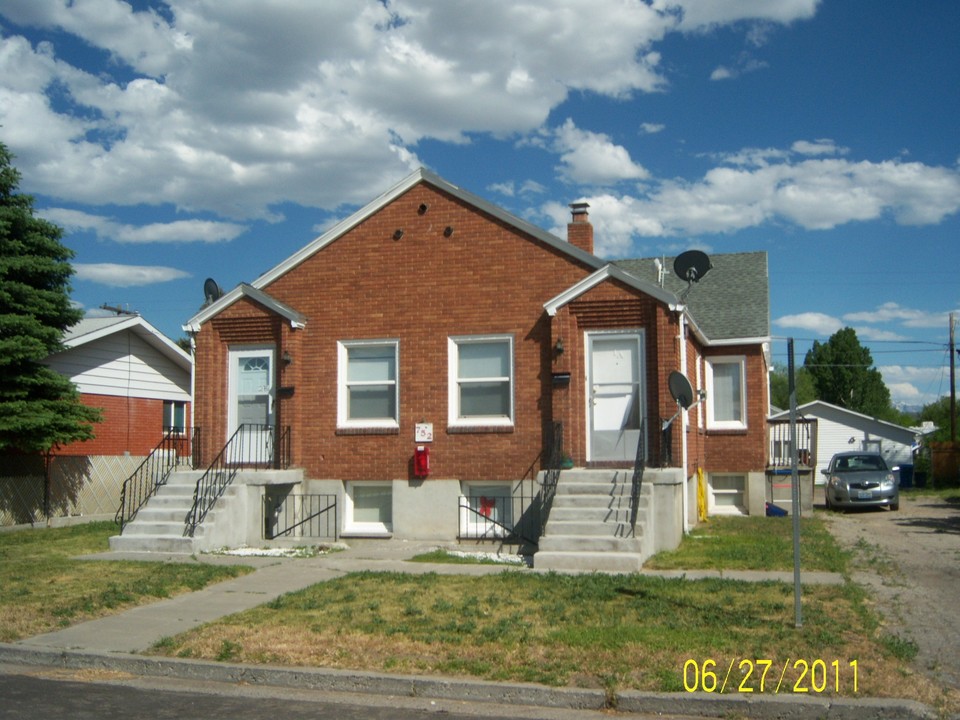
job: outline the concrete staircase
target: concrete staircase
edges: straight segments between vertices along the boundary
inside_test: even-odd
[[[192,554],[202,549],[205,525],[215,521],[216,507],[196,530],[195,537],[185,537],[184,532],[187,516],[191,509],[197,481],[202,475],[202,471],[179,470],[171,473],[167,481],[135,516],[134,520],[126,524],[121,535],[109,538],[110,550],[120,552],[154,552],[180,554]],[[236,488],[232,486],[227,489],[224,498],[236,492]]]
[[[630,526],[630,500],[633,470],[612,470],[574,469],[562,471],[545,530],[534,558],[534,568],[561,571],[634,572],[640,570],[644,561],[653,554],[651,539],[643,536],[651,521],[651,483],[644,483],[639,500],[636,525]]]

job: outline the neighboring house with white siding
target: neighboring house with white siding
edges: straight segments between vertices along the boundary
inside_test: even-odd
[[[192,358],[139,315],[121,315],[103,318],[85,318],[65,332],[62,351],[48,357],[44,363],[74,381],[85,405],[102,409],[102,421],[94,427],[95,439],[54,448],[48,464],[40,455],[14,455],[0,458],[0,525],[29,524],[44,521],[44,506],[48,504],[53,519],[80,516],[91,518],[112,518],[119,507],[122,485],[162,439],[167,429],[176,428],[183,434],[182,445],[189,452]],[[49,476],[49,502],[45,502],[45,476]]]
[[[104,420],[95,427],[96,439],[59,449],[57,454],[81,454],[145,456],[157,445],[166,430],[176,427],[183,432],[188,431],[192,360],[186,352],[138,315],[121,315],[107,318],[85,318],[67,330],[64,339],[65,350],[49,357],[46,364],[75,382],[85,404],[103,409]]]
[[[839,407],[823,401],[816,400],[797,407],[799,418],[815,422],[813,441],[815,465],[814,476],[816,484],[823,484],[824,478],[821,471],[827,467],[832,456],[838,452],[868,450],[880,452],[890,467],[913,464],[913,446],[922,437],[918,428],[909,428]],[[789,418],[789,412],[784,411],[771,416],[770,421],[782,421]]]

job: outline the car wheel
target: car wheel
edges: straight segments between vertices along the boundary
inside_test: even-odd
[[[898,511],[900,506],[899,501],[900,500],[897,500],[893,502],[889,506],[891,511]]]

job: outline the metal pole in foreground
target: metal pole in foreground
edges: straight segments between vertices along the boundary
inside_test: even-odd
[[[794,338],[788,338],[788,376],[790,432],[792,516],[794,567],[795,627],[800,629],[803,625],[802,618],[800,567],[800,493],[798,467],[797,428],[797,409],[795,379],[794,352]]]

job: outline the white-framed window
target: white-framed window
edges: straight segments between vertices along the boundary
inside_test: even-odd
[[[392,519],[392,482],[375,482],[359,481],[346,483],[343,533],[349,535],[378,536],[391,535],[393,526]]]
[[[730,474],[710,473],[709,477],[708,494],[708,513],[714,515],[737,515],[746,514],[745,486],[746,482],[745,476],[740,474]]]
[[[514,388],[513,344],[512,335],[492,336],[451,337],[448,344],[449,360],[449,426],[509,426],[513,424]]]
[[[361,341],[342,341],[338,343],[339,368],[338,395],[338,426],[344,428],[399,428],[398,340],[366,340]]]
[[[747,428],[745,377],[746,359],[742,356],[727,356],[723,357],[709,357],[705,359],[707,402],[707,429],[726,429],[739,430]]]
[[[463,494],[460,499],[460,537],[469,538],[501,538],[507,536],[513,527],[513,501],[510,484],[474,483],[464,482],[462,488]]]
[[[186,402],[180,401],[164,401],[163,408],[163,432],[174,432],[183,433],[185,430],[186,406]]]

